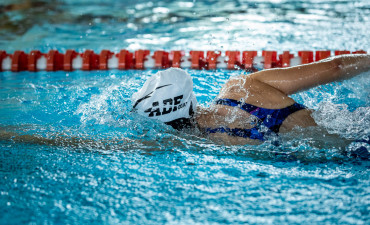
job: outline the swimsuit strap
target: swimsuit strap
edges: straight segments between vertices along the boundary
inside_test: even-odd
[[[255,116],[261,120],[264,125],[274,132],[278,133],[280,127],[284,120],[291,114],[302,109],[306,108],[303,104],[296,103],[281,109],[268,109],[260,107],[255,106],[247,103],[243,103],[239,101],[232,99],[218,99],[214,104],[224,105],[233,107],[237,107]]]
[[[228,106],[241,108],[243,110],[251,114],[257,109],[260,108],[251,104],[243,103],[239,101],[232,99],[217,99],[215,102],[215,104],[221,105],[225,105]]]
[[[223,127],[213,128],[207,128],[206,131],[208,133],[225,133],[231,136],[241,137],[246,138],[255,139],[263,141],[265,140],[264,137],[266,133],[265,132],[261,132],[259,131],[257,126],[250,129],[232,128]]]

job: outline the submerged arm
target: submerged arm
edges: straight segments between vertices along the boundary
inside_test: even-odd
[[[355,55],[345,55],[329,58],[321,61],[303,65],[287,68],[283,68],[260,71],[253,74],[250,77],[254,79],[267,84],[281,91],[286,94],[291,94],[314,87],[319,85],[341,80],[348,79],[359,74],[370,70],[370,55],[364,54],[357,54]]]
[[[116,146],[123,147],[129,145],[133,143],[133,141],[129,139],[120,139],[98,140],[64,135],[62,134],[54,134],[53,137],[44,137],[36,135],[22,134],[10,131],[5,130],[0,128],[0,141],[11,141],[15,143],[31,144],[40,145],[55,146],[77,148],[83,148],[90,147],[100,149],[108,150],[112,149],[112,146]]]

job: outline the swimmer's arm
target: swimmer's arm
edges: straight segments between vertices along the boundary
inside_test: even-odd
[[[122,144],[124,145],[131,144],[132,140],[125,139],[95,140],[87,138],[77,137],[73,137],[61,134],[54,134],[53,137],[44,137],[36,135],[22,134],[6,130],[0,129],[0,141],[10,141],[15,143],[30,144],[38,145],[55,146],[63,147],[80,148],[95,148],[100,149],[109,150],[112,145],[118,145]]]
[[[323,84],[348,79],[359,74],[370,70],[370,55],[366,54],[355,54],[351,55],[345,55],[333,57],[313,63],[287,68],[283,68],[266,70],[254,73],[250,76],[251,78],[267,84],[279,90],[288,95],[314,87]]]
[[[78,147],[82,145],[91,145],[95,143],[92,140],[79,138],[77,137],[69,137],[61,135],[52,138],[44,137],[36,135],[23,134],[19,134],[15,132],[11,132],[3,130],[0,130],[0,141],[10,141],[16,143],[32,144],[41,145],[45,145],[49,146]]]

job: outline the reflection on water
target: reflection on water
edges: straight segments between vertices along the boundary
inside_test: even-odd
[[[116,50],[123,48],[134,50],[141,48],[156,49],[199,49],[203,50],[216,49],[222,50],[245,49],[299,50],[304,49],[346,49],[353,50],[369,46],[368,32],[366,28],[370,26],[369,17],[370,13],[368,0],[351,1],[319,1],[315,0],[301,1],[294,0],[276,1],[259,0],[249,1],[164,1],[127,1],[123,2],[113,1],[32,1],[28,0],[16,4],[0,3],[0,33],[3,37],[0,43],[0,48],[10,51],[17,49],[35,49],[48,50],[54,48],[63,50],[69,48],[81,50],[87,48],[98,50],[105,48]]]

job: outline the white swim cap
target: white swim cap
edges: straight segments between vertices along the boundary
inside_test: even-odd
[[[193,115],[196,109],[197,101],[193,89],[193,84],[191,76],[188,73],[181,69],[175,68],[171,68],[166,70],[158,72],[147,80],[139,91],[132,95],[133,110],[142,115],[150,118],[157,119],[168,124],[169,124],[178,129],[179,123],[181,128],[183,127],[181,123],[189,123],[189,120]],[[175,122],[177,125],[173,126]]]

